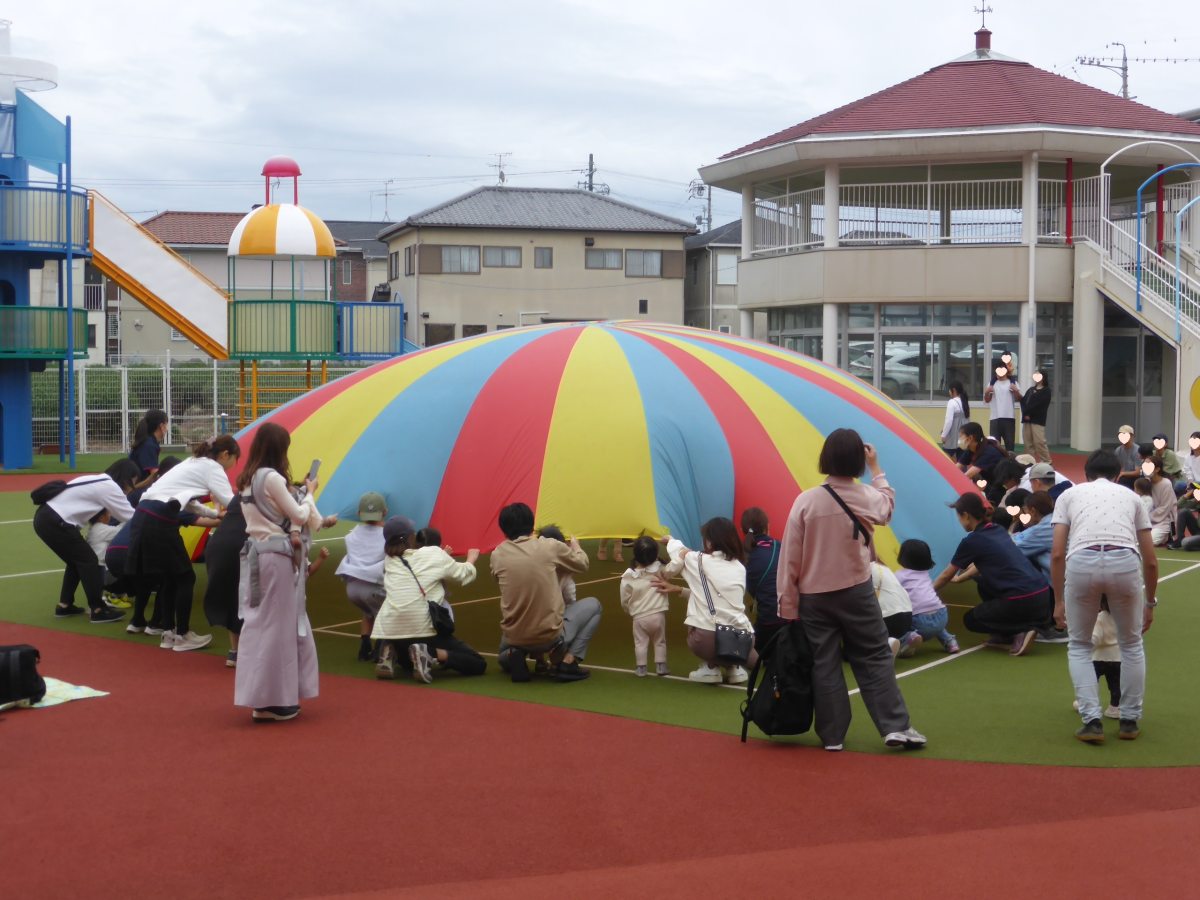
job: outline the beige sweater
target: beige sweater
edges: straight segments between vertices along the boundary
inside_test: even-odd
[[[372,638],[395,640],[433,636],[435,632],[429,614],[428,602],[442,602],[445,597],[444,580],[459,585],[467,585],[476,578],[476,570],[473,564],[456,561],[440,547],[433,546],[404,551],[404,559],[412,570],[406,567],[399,557],[385,557],[383,578],[386,597],[375,620],[372,632]]]
[[[656,561],[644,568],[632,567],[623,572],[620,587],[620,598],[623,609],[634,619],[659,613],[668,610],[668,595],[659,592],[652,583],[652,576],[662,570],[662,564]]]
[[[589,560],[585,553],[559,541],[530,535],[513,540],[506,540],[494,549],[490,558],[490,567],[500,586],[501,634],[508,644],[520,647],[542,646],[556,640],[561,633],[564,601],[559,579],[559,571],[582,573],[588,570]]]

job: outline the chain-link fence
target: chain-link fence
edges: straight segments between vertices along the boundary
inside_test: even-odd
[[[166,445],[189,445],[219,433],[232,431],[322,383],[322,372],[319,364],[312,367],[258,364],[256,378],[249,363],[243,368],[236,363],[156,363],[81,367],[75,373],[76,448],[80,453],[121,451],[129,447],[139,419],[150,409],[166,409],[170,420]],[[55,452],[66,439],[60,432],[60,411],[63,407],[59,371],[49,366],[32,377],[34,452]],[[364,366],[330,366],[323,375],[329,382],[361,370]]]

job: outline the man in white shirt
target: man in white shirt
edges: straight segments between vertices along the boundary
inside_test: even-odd
[[[132,518],[134,511],[126,498],[140,472],[137,464],[126,458],[114,463],[104,474],[77,477],[68,482],[61,492],[37,508],[33,520],[35,534],[66,564],[55,616],[63,618],[83,613],[83,609],[74,604],[75,590],[82,584],[90,613],[90,621],[97,624],[121,621],[125,615],[103,601],[104,569],[95,552],[82,535],[80,529],[103,511],[114,520],[124,522]]]
[[[1097,744],[1105,740],[1096,678],[1092,662],[1092,635],[1102,596],[1106,596],[1121,651],[1121,690],[1119,740],[1133,740],[1139,736],[1145,680],[1145,663],[1142,635],[1153,624],[1158,568],[1147,513],[1134,493],[1115,483],[1121,472],[1121,464],[1111,451],[1097,450],[1089,456],[1084,468],[1088,483],[1076,485],[1057,499],[1052,518],[1054,532],[1051,554],[1052,583],[1055,594],[1054,618],[1058,627],[1066,626],[1069,634],[1068,664],[1083,725],[1075,734],[1083,742]]]
[[[1015,402],[1020,400],[1022,396],[1019,387],[1011,377],[1011,369],[1008,362],[1002,360],[995,370],[996,380],[985,390],[984,399],[989,405],[990,413],[990,425],[989,434],[1002,443],[1005,451],[1010,453],[1014,451],[1015,435]]]

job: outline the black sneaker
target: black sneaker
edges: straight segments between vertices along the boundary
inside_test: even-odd
[[[526,653],[515,648],[509,648],[505,653],[504,660],[502,666],[510,675],[512,682],[517,683],[529,682],[532,678],[527,666]]]
[[[64,618],[75,616],[83,613],[84,609],[75,605],[67,606],[56,606],[55,611],[55,617]]]
[[[123,621],[125,616],[122,611],[109,607],[104,607],[92,611],[90,617],[91,624],[105,624]]]
[[[375,652],[372,647],[370,638],[364,635],[360,640],[360,645],[357,657],[357,661],[375,661]]]
[[[1075,732],[1075,736],[1079,741],[1091,744],[1103,744],[1105,740],[1101,719],[1094,719],[1087,722],[1079,729]]]
[[[279,706],[254,709],[252,713],[252,719],[257,722],[284,721],[295,718],[300,713],[300,708],[297,704],[296,706]]]
[[[1137,720],[1125,719],[1120,719],[1119,724],[1118,740],[1134,740],[1138,738],[1140,734],[1139,724]]]
[[[590,676],[590,671],[581,667],[577,661],[569,663],[563,662],[558,664],[554,669],[554,679],[558,682],[571,682],[583,680]]]

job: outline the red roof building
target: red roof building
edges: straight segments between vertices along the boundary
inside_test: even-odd
[[[1094,88],[992,51],[990,31],[979,30],[974,51],[875,93],[735,149],[700,169],[704,182],[742,195],[741,257],[736,275],[741,334],[760,336],[787,348],[811,350],[892,396],[952,447],[958,436],[940,434],[948,387],[960,381],[976,410],[1001,356],[1013,360],[1022,388],[1036,367],[1055,388],[1046,429],[1050,442],[1092,450],[1122,424],[1184,438],[1200,426],[1200,204],[1176,217],[1200,190],[1200,124]],[[1183,267],[1173,265],[1177,242]]]

